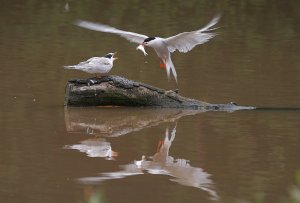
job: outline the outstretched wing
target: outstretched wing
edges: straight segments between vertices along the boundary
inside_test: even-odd
[[[170,52],[174,52],[176,50],[185,53],[189,51],[195,47],[197,45],[202,44],[208,41],[216,35],[215,33],[208,32],[213,30],[216,28],[210,28],[219,22],[220,16],[215,16],[205,27],[195,31],[188,32],[184,32],[174,36],[165,39],[168,49]]]
[[[131,42],[138,43],[142,43],[148,36],[132,32],[131,32],[120,30],[110,26],[98,23],[89,22],[89,21],[78,20],[74,22],[74,24],[80,27],[81,27],[92,30],[102,32],[117,34],[118,35],[125,38]]]

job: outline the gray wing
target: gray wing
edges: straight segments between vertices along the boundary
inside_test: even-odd
[[[81,63],[97,64],[101,64],[102,63],[107,62],[110,60],[104,57],[93,57],[89,59],[86,61]]]
[[[220,16],[215,16],[204,28],[194,31],[188,32],[184,32],[174,36],[165,39],[165,43],[167,44],[168,49],[170,52],[174,52],[176,50],[186,53],[192,49],[197,45],[205,43],[215,36],[217,34],[208,32],[214,30],[214,28],[210,28],[219,22]]]
[[[131,32],[120,30],[110,26],[98,23],[89,22],[89,21],[78,20],[74,22],[74,24],[80,27],[81,27],[92,30],[97,31],[103,32],[116,34],[120,36],[125,38],[131,42],[138,43],[142,43],[148,36],[132,32]]]
[[[93,57],[76,65],[67,66],[63,66],[66,68],[70,68],[87,69],[96,67],[99,68],[109,66],[111,66],[111,61],[108,59],[104,57]]]
[[[111,63],[109,59],[104,57],[93,57],[87,60],[87,61],[89,65],[94,66],[101,66],[110,65]]]

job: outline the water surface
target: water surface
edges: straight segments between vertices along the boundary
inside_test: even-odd
[[[296,184],[295,175],[300,170],[299,153],[300,111],[294,108],[300,107],[300,47],[299,29],[300,11],[300,2],[296,0],[278,1],[215,1],[130,1],[126,2],[112,1],[1,1],[0,57],[1,105],[0,116],[0,152],[1,156],[0,171],[0,202],[191,202],[258,202],[261,198],[266,202],[282,202],[290,197],[290,191]],[[167,89],[177,88],[174,80],[167,82],[165,71],[159,68],[159,62],[154,51],[149,49],[147,58],[135,50],[136,45],[117,36],[86,30],[72,25],[73,20],[82,19],[104,23],[126,30],[145,34],[164,37],[174,35],[180,32],[198,29],[220,12],[222,16],[218,31],[219,35],[208,43],[197,47],[187,54],[173,53],[172,58],[178,73],[180,91],[182,95],[212,103],[226,103],[234,101],[241,105],[274,108],[251,111],[228,112],[196,112],[192,111],[132,108],[63,108],[65,83],[71,78],[88,78],[89,74],[62,69],[63,65],[75,64],[90,57],[118,51],[120,56],[111,73]],[[284,106],[291,109],[276,109]],[[70,9],[64,9],[67,2]]]

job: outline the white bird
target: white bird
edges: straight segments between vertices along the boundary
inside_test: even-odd
[[[153,37],[149,37],[145,35],[121,30],[115,28],[107,25],[80,20],[76,21],[75,25],[92,30],[97,31],[111,33],[116,34],[120,36],[125,38],[131,42],[141,44],[136,48],[144,52],[145,56],[147,54],[144,49],[144,46],[148,46],[153,48],[156,52],[161,61],[160,66],[166,68],[167,75],[168,79],[170,78],[170,69],[177,83],[177,74],[173,63],[171,59],[171,53],[177,50],[180,52],[186,53],[192,49],[197,45],[202,44],[208,41],[216,35],[215,33],[211,33],[210,31],[214,30],[213,26],[219,22],[220,16],[216,16],[204,27],[195,31],[179,33],[179,34],[167,38]]]
[[[107,73],[112,69],[114,60],[119,59],[114,57],[116,53],[117,52],[113,53],[109,53],[103,57],[93,57],[76,65],[64,66],[67,69],[74,69],[83,71],[88,73],[95,74],[97,78],[97,74],[103,74]]]

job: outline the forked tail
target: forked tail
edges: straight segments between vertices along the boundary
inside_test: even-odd
[[[169,56],[166,60],[166,66],[167,76],[169,80],[170,78],[170,69],[171,71],[173,76],[177,84],[178,84],[177,77],[177,75],[176,70],[172,61],[170,57]]]

